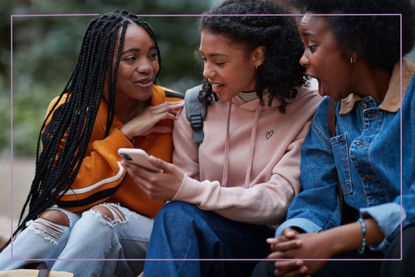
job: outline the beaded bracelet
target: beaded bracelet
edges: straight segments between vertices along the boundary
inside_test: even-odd
[[[358,250],[358,254],[362,255],[365,251],[366,245],[366,240],[367,242],[366,236],[367,228],[364,220],[361,216],[358,220],[360,224],[362,233],[362,237],[361,244],[360,248]]]

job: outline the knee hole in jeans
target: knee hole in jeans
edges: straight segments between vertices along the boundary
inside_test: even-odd
[[[52,210],[47,210],[40,214],[36,220],[32,220],[27,223],[28,229],[33,231],[38,234],[41,234],[45,240],[49,241],[57,246],[59,240],[63,234],[65,230],[69,227],[70,221],[67,215],[62,211],[54,209],[50,209]]]
[[[67,227],[69,226],[69,220],[67,216],[64,212],[57,210],[47,210],[40,214],[39,218],[41,218],[47,221],[57,224]]]
[[[126,221],[125,216],[121,211],[116,205],[108,204],[101,204],[91,208],[91,210],[97,212],[104,218],[108,221],[112,223],[119,222],[124,222]]]

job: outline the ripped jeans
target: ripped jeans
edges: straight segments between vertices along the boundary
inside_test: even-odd
[[[39,259],[47,262],[52,270],[73,272],[75,277],[104,276],[135,276],[142,271],[144,262],[130,259],[144,259],[153,225],[153,219],[145,217],[113,203],[105,203],[96,206],[79,215],[57,207],[52,207],[48,211],[60,211],[64,213],[69,221],[67,226],[54,223],[40,217],[27,223],[27,228],[23,230],[9,246],[0,253],[0,270],[17,269],[30,262],[29,259]],[[102,210],[107,211],[102,214]]]

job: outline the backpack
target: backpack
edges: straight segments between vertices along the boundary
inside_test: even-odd
[[[198,85],[190,89],[185,92],[185,104],[184,104],[186,112],[186,116],[190,123],[193,131],[193,139],[198,146],[202,143],[204,138],[203,127],[203,121],[206,116],[207,109],[206,104],[201,103],[198,98],[199,93],[202,89],[202,85]]]

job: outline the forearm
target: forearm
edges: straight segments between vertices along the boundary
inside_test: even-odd
[[[327,237],[327,241],[331,242],[332,252],[335,255],[345,252],[358,249],[361,247],[362,239],[363,238],[361,225],[358,221],[353,223],[344,225],[328,230],[324,232],[326,237]],[[383,240],[384,235],[374,219],[365,219],[364,221],[366,225],[367,229],[366,236],[366,246],[376,244]]]
[[[173,200],[177,200],[187,202],[199,206],[202,210],[213,211],[231,220],[254,224],[274,224],[282,220],[290,201],[294,194],[290,186],[279,184],[259,184],[250,188],[238,187],[222,187],[218,181],[210,181],[206,180],[202,182],[189,177],[185,176],[181,185]],[[261,199],[260,203],[257,199]]]

